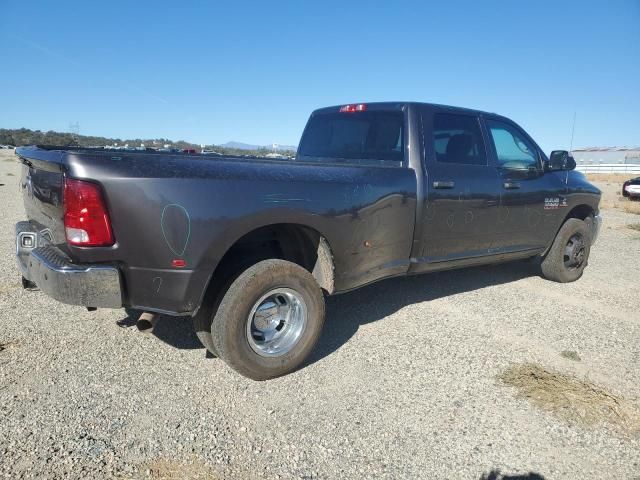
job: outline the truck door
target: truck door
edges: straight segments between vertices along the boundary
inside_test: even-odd
[[[422,232],[421,250],[414,271],[429,270],[432,263],[486,255],[491,247],[494,234],[494,226],[498,219],[499,181],[496,169],[489,160],[479,118],[475,113],[443,112],[426,108],[423,112],[423,126],[425,182],[426,202],[422,209],[421,228],[416,230]]]
[[[558,222],[557,215],[566,215],[566,185],[561,175],[552,172],[544,173],[542,166],[542,152],[523,130],[516,125],[502,119],[487,117],[485,122],[490,140],[489,150],[495,161],[500,179],[500,190],[499,223],[500,234],[492,248],[498,251],[521,251],[545,248],[554,236]]]

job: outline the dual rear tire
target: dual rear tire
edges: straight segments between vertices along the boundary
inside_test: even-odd
[[[241,374],[255,380],[264,380],[284,375],[298,368],[310,353],[320,336],[324,321],[325,309],[323,292],[312,275],[299,265],[285,260],[271,259],[261,261],[250,267],[234,279],[221,297],[209,303],[209,307],[194,317],[196,331],[200,340],[207,349]]]

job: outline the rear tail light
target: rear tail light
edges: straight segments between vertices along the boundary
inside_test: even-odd
[[[110,246],[114,244],[114,239],[109,218],[100,187],[93,183],[75,179],[70,179],[65,177],[63,201],[64,205],[64,223],[67,243],[78,246]]]
[[[368,105],[364,104],[350,104],[348,105],[341,106],[339,111],[343,113],[347,113],[360,112],[366,111]]]

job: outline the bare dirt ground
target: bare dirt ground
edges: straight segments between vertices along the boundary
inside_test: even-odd
[[[1,152],[0,163],[0,476],[8,478],[120,478],[221,479],[284,478],[323,479],[356,478],[477,478],[563,479],[640,479],[640,435],[635,428],[640,396],[640,232],[627,226],[640,223],[640,216],[624,210],[617,179],[598,182],[605,194],[604,227],[583,278],[572,285],[546,282],[525,262],[385,281],[357,291],[328,299],[328,315],[325,333],[307,365],[291,375],[261,384],[240,377],[215,358],[207,358],[188,321],[164,317],[153,336],[138,333],[124,310],[87,310],[58,303],[37,292],[23,291],[14,258],[13,224],[25,217],[18,191],[19,166],[7,152]]]

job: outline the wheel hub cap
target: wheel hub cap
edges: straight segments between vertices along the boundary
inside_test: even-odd
[[[277,327],[283,320],[278,307],[274,302],[266,302],[259,306],[254,316],[254,324],[257,330],[263,331],[276,329]]]
[[[268,292],[257,301],[251,310],[246,323],[246,337],[251,348],[259,355],[269,357],[274,357],[283,355],[290,351],[298,342],[305,328],[307,319],[307,308],[301,295],[294,290],[286,288],[278,288]]]
[[[574,234],[569,240],[565,248],[564,261],[565,267],[570,270],[580,268],[585,260],[586,250],[584,240],[580,234]]]

